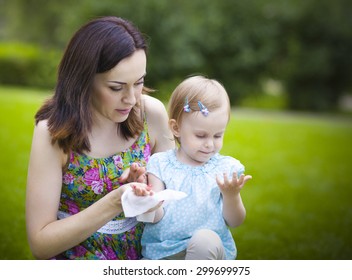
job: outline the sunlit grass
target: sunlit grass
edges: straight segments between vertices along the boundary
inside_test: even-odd
[[[41,91],[10,88],[0,88],[0,125],[1,129],[0,144],[1,149],[0,166],[0,190],[1,194],[0,215],[0,222],[1,226],[0,235],[0,259],[31,259],[32,257],[28,247],[25,226],[25,189],[30,146],[34,123],[34,115],[40,104],[45,97],[45,93]]]
[[[246,165],[247,173],[252,175],[253,179],[242,192],[243,199],[247,209],[247,218],[244,224],[233,231],[239,251],[238,259],[352,259],[352,241],[350,237],[350,231],[352,227],[352,151],[351,147],[352,131],[352,119],[323,115],[276,113],[239,110],[235,110],[233,119],[229,126],[223,152],[238,158]]]
[[[323,115],[310,115],[241,110],[235,109],[232,119],[227,130],[222,154],[227,154],[237,158],[246,166],[246,172],[254,177],[241,192],[247,211],[247,217],[243,225],[233,230],[238,249],[238,259],[352,259],[352,241],[350,237],[350,231],[352,227],[352,151],[351,147],[352,131],[352,119]],[[1,197],[0,212],[0,259],[32,259],[27,242],[24,211],[27,168],[34,122],[33,116],[48,93],[42,91],[8,88],[0,88],[0,124],[1,128],[0,145],[1,149],[0,188]]]

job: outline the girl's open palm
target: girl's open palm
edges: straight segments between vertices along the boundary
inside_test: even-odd
[[[216,181],[219,187],[221,192],[224,196],[229,195],[235,195],[239,193],[245,184],[248,180],[252,179],[252,175],[246,175],[242,174],[239,178],[236,172],[234,172],[232,176],[232,178],[228,178],[228,176],[225,172],[223,175],[223,182],[217,175],[216,177]]]

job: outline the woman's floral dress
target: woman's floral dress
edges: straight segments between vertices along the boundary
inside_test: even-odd
[[[69,162],[67,168],[63,173],[63,182],[58,217],[60,219],[73,215],[88,207],[111,191],[120,187],[119,178],[124,170],[128,168],[133,163],[138,163],[142,166],[146,166],[150,156],[150,143],[146,121],[145,120],[143,132],[130,148],[106,158],[93,158],[83,154],[71,152]],[[83,242],[57,256],[56,259],[110,259],[132,260],[141,258],[141,238],[144,225],[136,221],[135,218],[125,218],[123,212],[105,226],[99,230]]]

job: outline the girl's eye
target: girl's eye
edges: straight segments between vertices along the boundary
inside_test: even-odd
[[[204,138],[206,136],[202,135],[196,135],[197,138]]]
[[[214,138],[218,139],[222,137],[222,135],[215,135]]]

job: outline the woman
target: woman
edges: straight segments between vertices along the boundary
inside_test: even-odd
[[[105,17],[90,21],[79,29],[68,44],[59,67],[57,84],[54,95],[37,112],[28,172],[26,210],[27,232],[30,246],[34,256],[40,259],[141,259],[140,239],[144,226],[132,218],[126,219],[122,211],[121,196],[130,185],[127,181],[144,181],[144,168],[151,154],[169,149],[174,147],[173,137],[167,126],[167,113],[162,103],[156,99],[146,95],[148,89],[144,87],[144,79],[146,75],[146,43],[140,32],[129,22],[123,19],[114,17]]]

